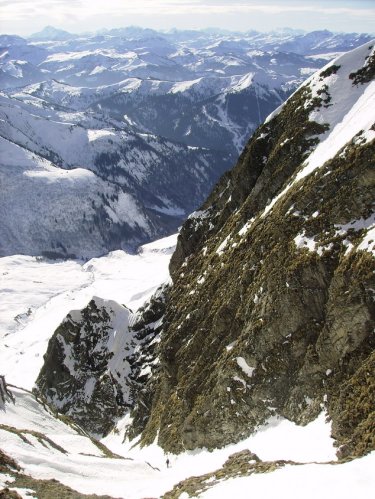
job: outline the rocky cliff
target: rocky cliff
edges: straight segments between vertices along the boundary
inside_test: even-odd
[[[134,423],[127,434],[131,437],[141,433],[141,442],[146,445],[156,440],[166,451],[175,452],[200,447],[215,448],[243,439],[273,415],[280,415],[300,424],[311,422],[323,410],[327,411],[341,456],[361,455],[375,448],[374,379],[375,265],[374,261],[375,107],[375,58],[373,45],[369,43],[335,60],[314,75],[255,132],[232,171],[224,175],[200,211],[193,213],[183,227],[170,266],[173,284],[167,292],[166,302],[158,300],[144,310],[138,335],[154,335],[153,367],[139,385],[130,407]],[[58,355],[67,336],[74,348],[81,348],[77,333],[88,328],[84,315],[56,332],[46,356],[46,364],[38,380],[39,390],[59,408],[66,394],[58,394],[58,387],[65,386],[63,377],[56,381],[51,373],[67,362]],[[111,387],[127,383],[122,367]],[[105,317],[95,333],[101,339],[108,321]],[[72,413],[79,417],[80,405],[72,402]],[[97,358],[97,349],[90,346],[90,360]],[[109,404],[107,418],[116,413]],[[79,376],[71,372],[73,384]]]
[[[303,425],[312,421],[324,408],[333,422],[333,435],[337,440],[341,455],[361,454],[375,447],[373,370],[375,337],[374,332],[374,210],[375,118],[374,47],[370,43],[339,58],[311,78],[258,129],[246,147],[234,169],[222,178],[205,204],[183,226],[171,265],[173,284],[169,297],[159,351],[161,366],[149,419],[142,436],[144,444],[151,443],[158,434],[158,443],[173,453],[202,446],[214,448],[242,439],[276,413]]]

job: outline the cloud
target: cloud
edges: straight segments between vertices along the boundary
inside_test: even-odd
[[[282,2],[275,0],[261,3],[254,1],[202,0],[108,0],[104,3],[100,0],[11,0],[0,0],[0,8],[2,13],[17,13],[21,16],[23,9],[32,7],[36,10],[51,13],[55,10],[60,11],[73,11],[78,10],[89,16],[92,12],[105,14],[122,12],[124,14],[129,13],[148,14],[164,12],[162,14],[175,13],[184,13],[188,11],[192,13],[254,12],[273,13],[298,12],[318,12],[332,14],[374,14],[375,9],[369,9],[359,8],[362,2],[357,2],[357,7],[338,7],[344,2],[320,2],[315,1],[305,2],[287,0]],[[328,6],[335,3],[335,6]]]
[[[323,2],[318,0],[306,2],[291,0],[269,0],[261,3],[257,0],[236,0],[232,1],[228,0],[108,0],[104,2],[99,0],[0,0],[0,19],[10,22],[29,19],[34,16],[55,22],[72,17],[84,21],[93,17],[103,16],[116,18],[130,16],[140,16],[140,23],[143,18],[155,16],[175,17],[187,15],[207,16],[214,15],[239,15],[254,14],[275,15],[291,13],[295,15],[320,14],[328,16],[353,16],[358,18],[375,19],[375,8],[365,8],[371,3],[366,1],[353,3],[334,1]]]
[[[60,16],[64,16],[77,9],[79,9],[83,6],[83,2],[80,0],[35,0],[31,1],[25,0],[12,0],[11,2],[6,0],[0,0],[0,17],[2,21],[15,21],[22,20],[36,16],[50,17],[55,19]]]

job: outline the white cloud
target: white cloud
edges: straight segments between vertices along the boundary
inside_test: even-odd
[[[1,23],[8,31],[16,28],[23,32],[40,29],[46,24],[50,24],[77,32],[86,30],[135,24],[151,27],[204,27],[215,25],[235,29],[244,29],[275,26],[280,26],[286,23],[292,26],[308,29],[338,29],[342,26],[345,30],[349,29],[361,31],[371,30],[375,20],[375,7],[372,1],[362,0],[352,1],[342,0],[262,0],[176,0],[104,0],[30,0],[0,0],[0,15]]]
[[[283,2],[257,3],[246,1],[223,2],[219,0],[207,2],[198,0],[108,0],[104,2],[100,0],[13,0],[0,2],[1,19],[6,20],[24,19],[33,15],[48,15],[56,20],[60,17],[72,16],[82,18],[95,15],[115,16],[122,15],[129,15],[152,16],[153,14],[171,16],[190,14],[239,14],[253,13],[274,14],[318,12],[325,15],[368,16],[375,17],[375,9],[332,6],[311,2],[307,5],[306,2],[292,3]]]

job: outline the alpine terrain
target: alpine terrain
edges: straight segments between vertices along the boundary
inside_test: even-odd
[[[232,169],[223,174],[204,203],[185,220],[177,235],[141,246],[136,253],[125,253],[126,244],[135,245],[177,225],[163,215],[180,220],[203,193],[198,182],[196,199],[185,201],[200,174],[214,178],[215,158],[225,150],[192,143],[144,128],[141,105],[138,122],[128,109],[142,101],[142,86],[161,86],[177,72],[178,56],[194,61],[181,66],[192,73],[196,55],[211,51],[220,71],[218,52],[235,45],[235,36],[213,35],[208,48],[195,32],[173,32],[157,39],[164,52],[163,74],[150,74],[149,51],[143,53],[115,31],[97,35],[97,72],[91,75],[74,48],[79,42],[91,61],[90,37],[83,39],[49,28],[27,41],[39,71],[62,72],[66,82],[34,82],[15,90],[12,79],[2,96],[2,140],[10,154],[4,164],[5,200],[1,209],[7,222],[0,266],[4,287],[0,304],[2,335],[0,394],[0,496],[133,498],[160,497],[167,499],[247,497],[279,498],[370,497],[374,488],[375,440],[375,260],[375,40],[338,38],[327,32],[308,34],[284,32],[275,35],[247,34],[254,50],[287,50],[312,62],[321,54],[321,42],[339,55],[312,73],[302,84],[283,87],[289,97],[270,85],[250,84],[250,94],[279,95],[278,106],[254,132]],[[92,77],[114,79],[103,53],[112,36],[131,52],[137,70],[125,84],[106,80],[106,89],[130,85],[132,92],[102,96],[83,109],[81,95],[91,96]],[[225,89],[197,106],[212,118],[224,115],[218,103],[235,94]],[[181,163],[183,194],[173,182],[173,166],[163,163],[170,149],[195,167]],[[66,85],[76,84],[82,73],[86,84],[65,103]],[[149,153],[156,170],[139,168],[138,158]],[[77,255],[91,260],[47,260],[50,254]],[[11,193],[20,184],[33,209],[25,213],[26,200]],[[49,243],[53,221],[65,231]],[[175,99],[176,81],[160,99]],[[34,207],[42,207],[43,222],[33,216]],[[23,41],[11,40],[12,45],[27,52]],[[10,255],[16,245],[27,255]],[[80,225],[69,224],[74,210]],[[112,249],[118,249],[101,258],[91,258]],[[153,91],[145,93],[146,110]],[[253,123],[243,108],[242,120]],[[118,153],[113,169],[112,155]]]
[[[0,256],[18,254],[87,259],[118,249],[134,250],[138,245],[175,232],[189,214],[203,202],[221,175],[233,165],[249,137],[266,116],[284,101],[305,79],[337,54],[370,40],[370,35],[331,33],[327,31],[304,33],[285,30],[263,34],[255,32],[237,33],[215,31],[180,31],[162,32],[132,27],[78,35],[48,27],[26,39],[12,35],[0,35],[0,175],[3,194],[0,203]]]

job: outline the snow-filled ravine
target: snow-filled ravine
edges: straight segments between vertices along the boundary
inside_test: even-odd
[[[176,235],[168,237],[140,247],[136,254],[129,254],[123,251],[114,251],[102,257],[92,259],[85,263],[73,260],[55,261],[43,258],[19,255],[0,258],[0,340],[2,345],[0,351],[0,374],[5,375],[8,382],[28,389],[32,388],[43,362],[43,356],[47,348],[48,340],[66,315],[72,310],[80,309],[86,306],[93,296],[115,301],[135,311],[154,293],[158,286],[169,279],[168,264],[176,242]]]

